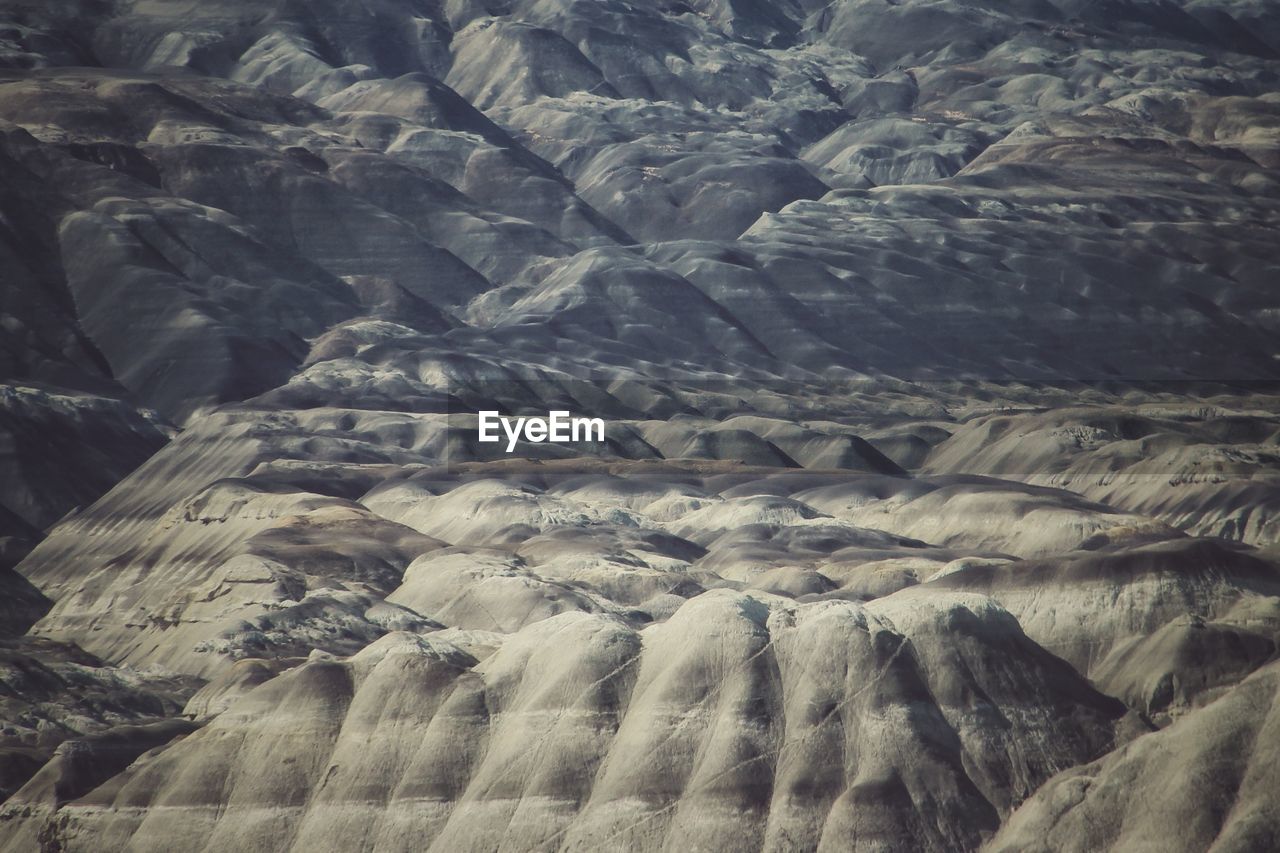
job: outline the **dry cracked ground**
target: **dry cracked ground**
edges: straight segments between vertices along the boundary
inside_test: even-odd
[[[1280,848],[1280,5],[1252,0],[0,0],[0,851],[300,851],[1204,851],[1250,853]],[[560,409],[608,420],[604,443],[495,445],[477,441],[477,411],[531,414]]]

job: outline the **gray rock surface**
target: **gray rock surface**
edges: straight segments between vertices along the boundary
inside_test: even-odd
[[[329,846],[451,850],[551,844],[569,849],[653,848],[665,843],[718,843],[728,833],[758,845],[834,845],[864,824],[879,844],[943,850],[972,845],[1061,762],[1072,764],[1108,748],[1122,705],[1095,692],[1065,665],[1023,637],[1014,620],[986,599],[931,600],[926,615],[887,610],[888,619],[849,602],[793,606],[780,599],[722,592],[691,599],[667,622],[638,633],[611,617],[568,612],[523,628],[482,664],[444,640],[391,634],[346,661],[312,661],[249,692],[202,730],[134,768],[118,790],[103,789],[63,809],[52,836],[71,850],[104,836],[142,845],[191,837],[195,824],[211,843],[266,850]],[[934,619],[969,621],[960,650],[968,664],[946,690],[928,676],[928,655],[957,655],[950,633],[931,640]],[[992,750],[971,702],[980,693],[988,713],[1016,715],[1004,747]],[[1022,713],[1040,690],[1060,712],[1053,718]],[[932,803],[922,815],[913,802]]]
[[[1104,759],[1056,776],[1017,812],[988,848],[994,850],[1180,849],[1262,850],[1275,845],[1280,833],[1270,793],[1274,782],[1276,666],[1274,662],[1249,678],[1223,698],[1165,730],[1136,740]]]
[[[1280,222],[1280,10],[1265,0],[834,0],[212,0],[0,0],[0,850],[827,850],[1259,850],[1277,847],[1272,709],[1280,624],[1278,226]],[[608,420],[605,442],[504,447],[476,440],[478,411],[527,415],[562,409]]]

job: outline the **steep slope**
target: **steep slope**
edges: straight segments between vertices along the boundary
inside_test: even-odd
[[[1249,678],[1218,701],[1157,734],[1141,738],[1100,761],[1068,771],[1050,781],[1038,795],[1021,808],[988,847],[992,850],[1087,850],[1206,849],[1240,851],[1268,849],[1280,841],[1280,830],[1271,796],[1275,781],[1277,664],[1272,664]]]
[[[139,762],[121,779],[68,806],[40,833],[73,851],[108,836],[139,848],[170,846],[271,850],[328,847],[394,849],[664,848],[668,844],[709,844],[729,833],[751,848],[902,846],[933,850],[971,849],[996,826],[999,816],[1063,762],[1072,765],[1108,747],[1120,705],[1096,693],[1057,660],[1025,639],[1009,615],[982,598],[930,602],[934,615],[886,610],[894,622],[845,602],[795,606],[770,597],[709,593],[684,605],[667,623],[637,633],[611,617],[565,613],[521,630],[483,663],[443,640],[399,634],[385,637],[346,661],[316,660],[258,687],[199,732]],[[1003,753],[990,749],[971,714],[1007,714],[1013,722]],[[931,627],[936,619],[959,626],[963,663],[935,665],[958,652]],[[1046,700],[1058,711],[1051,717],[1023,710]],[[14,821],[26,795],[20,792],[7,806]],[[45,817],[33,809],[28,825]]]

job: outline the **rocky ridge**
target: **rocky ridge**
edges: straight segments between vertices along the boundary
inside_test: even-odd
[[[148,0],[8,0],[0,5],[0,649],[0,849],[773,849],[1263,849],[1280,845],[1267,768],[1280,595],[1276,541],[1276,321],[1279,16],[1261,0],[992,3],[667,0],[400,0],[159,3]],[[525,445],[514,457],[475,440],[476,410],[530,413],[560,407],[610,420],[602,446]]]

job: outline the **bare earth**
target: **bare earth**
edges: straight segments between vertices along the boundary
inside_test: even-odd
[[[0,852],[347,851],[1269,851],[1280,847],[1280,5],[1252,0],[0,0]],[[526,416],[562,410],[607,420],[605,443],[482,444],[475,413],[489,408]]]

